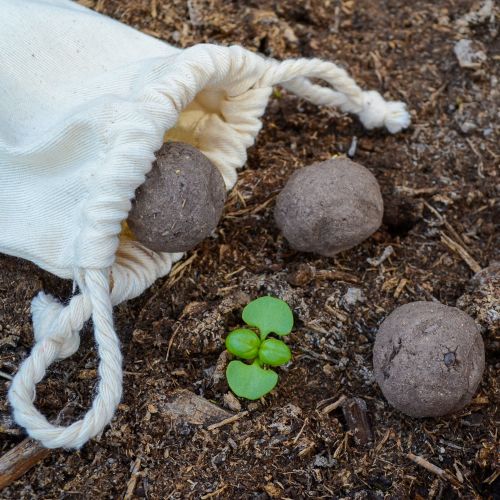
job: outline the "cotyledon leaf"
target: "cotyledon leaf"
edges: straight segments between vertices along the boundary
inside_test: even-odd
[[[237,329],[233,331],[226,337],[225,344],[228,351],[237,356],[244,359],[253,359],[257,356],[261,341],[260,340],[256,333],[248,329]]]
[[[280,299],[269,296],[264,296],[250,302],[244,309],[242,315],[243,319],[247,325],[257,327],[260,331],[262,341],[270,333],[274,333],[280,336],[286,335],[290,333],[293,327],[293,314],[287,303]]]
[[[236,360],[230,362],[226,370],[226,377],[230,388],[237,396],[252,400],[258,399],[271,391],[278,384],[278,375],[274,371],[261,368],[257,359],[253,364],[247,364],[241,361]]]
[[[278,366],[283,365],[289,362],[292,356],[289,348],[283,341],[273,338],[269,338],[261,343],[258,353],[259,358],[262,364],[273,366]]]

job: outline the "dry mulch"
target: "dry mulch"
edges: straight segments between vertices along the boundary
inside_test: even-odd
[[[498,107],[498,26],[490,18],[464,25],[464,15],[480,6],[478,2],[445,0],[438,2],[299,0],[269,1],[185,0],[85,0],[85,5],[181,47],[200,42],[238,43],[272,57],[320,56],[345,66],[365,88],[375,88],[409,104],[413,117],[412,129],[397,135],[365,131],[355,119],[328,109],[320,109],[283,92],[272,96],[257,144],[250,149],[248,162],[229,198],[218,232],[187,255],[188,262],[134,300],[116,308],[116,325],[122,341],[125,361],[125,395],[111,426],[79,452],[56,451],[0,494],[5,498],[119,498],[129,489],[136,498],[499,498],[498,462],[499,336],[484,307],[495,307],[492,294],[475,303],[473,273],[498,259]],[[416,420],[398,413],[387,404],[373,379],[371,353],[378,325],[396,306],[413,300],[434,300],[469,308],[483,328],[487,365],[482,383],[473,403],[457,414],[445,418]],[[272,216],[274,198],[296,168],[349,151],[355,137],[358,142],[353,159],[371,169],[382,187],[386,213],[383,227],[361,245],[330,259],[293,252],[277,231]],[[205,399],[220,407],[239,408],[219,375],[225,359],[221,356],[224,334],[239,324],[241,308],[247,299],[270,293],[289,301],[297,320],[290,342],[295,356],[292,364],[281,372],[281,384],[265,401],[241,404],[242,417],[233,423],[210,429],[215,417],[202,424],[187,413],[173,419],[171,399],[181,388],[193,393]],[[28,263],[0,255],[0,371],[12,375],[33,341],[28,308],[32,297],[42,288],[64,299],[71,294],[71,284],[51,276]],[[36,395],[40,406],[53,418],[69,399],[73,419],[84,413],[92,397],[96,365],[91,330],[86,328],[79,353],[54,367]],[[342,396],[363,398],[374,440],[362,444],[353,432],[340,404],[331,406]],[[452,47],[463,37],[476,41],[488,57],[476,68],[460,68]],[[23,438],[15,432],[0,434],[0,453],[5,453]],[[410,452],[448,472],[441,478],[410,460]],[[0,412],[5,414],[8,381],[0,378]],[[353,305],[345,294],[351,287],[362,291],[361,299]],[[394,252],[378,266],[367,261],[379,257],[390,245]]]

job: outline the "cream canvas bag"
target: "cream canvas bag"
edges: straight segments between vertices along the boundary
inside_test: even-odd
[[[29,357],[22,363],[9,389],[9,399],[17,422],[47,447],[79,448],[110,422],[122,395],[122,362],[119,342],[113,327],[112,306],[139,295],[159,277],[165,275],[181,254],[154,253],[132,240],[120,239],[121,223],[126,219],[136,187],[142,183],[165,136],[189,142],[201,150],[221,171],[228,189],[235,185],[237,169],[245,164],[247,148],[254,143],[273,86],[277,84],[319,105],[334,106],[358,116],[366,128],[385,127],[394,134],[409,125],[409,116],[402,102],[386,102],[376,91],[363,92],[344,70],[331,63],[317,59],[300,59],[281,62],[261,57],[238,46],[226,47],[202,44],[180,50],[67,0],[0,0],[0,252],[29,260],[59,277],[74,280],[76,293],[65,306],[42,291],[32,301],[34,344]],[[99,380],[93,405],[83,419],[65,427],[51,424],[34,406],[36,384],[42,380],[50,364],[72,355],[79,348],[79,331],[91,317],[99,356]],[[328,86],[312,84],[311,77],[322,79]]]

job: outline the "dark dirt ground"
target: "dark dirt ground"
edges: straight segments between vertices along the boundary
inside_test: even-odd
[[[378,324],[398,305],[416,300],[434,300],[454,306],[465,292],[477,266],[484,268],[498,257],[498,215],[498,76],[499,46],[495,21],[489,18],[468,25],[460,20],[480,5],[472,1],[330,0],[238,1],[218,0],[89,0],[79,2],[181,47],[199,42],[238,43],[273,57],[320,56],[345,66],[364,88],[374,88],[408,103],[414,119],[410,130],[394,136],[381,132],[366,132],[354,118],[326,109],[320,109],[285,93],[272,97],[263,129],[232,194],[215,238],[206,240],[188,255],[188,260],[138,298],[116,308],[116,326],[122,341],[126,374],[124,398],[110,428],[78,452],[56,451],[0,494],[4,498],[121,498],[125,494],[133,463],[140,464],[134,496],[150,498],[500,498],[498,470],[499,338],[488,312],[494,306],[492,294],[478,298],[474,290],[460,302],[482,325],[486,351],[486,371],[474,401],[459,413],[445,418],[416,420],[405,416],[388,406],[373,378],[371,353]],[[272,218],[274,198],[295,168],[347,152],[355,136],[358,140],[354,159],[368,167],[381,183],[386,209],[385,224],[366,242],[331,259],[293,252],[277,231]],[[251,298],[268,293],[286,299],[295,311],[296,328],[290,339],[295,360],[281,372],[280,386],[264,401],[240,405],[250,412],[235,423],[215,430],[168,417],[164,403],[174,389],[187,389],[223,407],[226,384],[212,378],[225,333],[237,325],[246,293]],[[31,347],[30,299],[41,289],[67,299],[72,286],[20,260],[0,255],[0,371],[12,375]],[[96,362],[90,330],[86,328],[79,353],[52,367],[49,377],[38,387],[37,402],[53,418],[69,399],[73,404],[73,419],[84,413],[92,397]],[[340,407],[327,414],[320,411],[343,395],[365,399],[374,436],[373,445],[356,445]],[[460,68],[452,47],[463,37],[479,43],[487,58],[475,68]],[[456,481],[441,479],[406,458],[409,451],[452,473]],[[0,432],[0,453],[4,453],[23,438],[19,435]],[[350,306],[343,297],[350,286],[363,290],[365,299]],[[390,244],[395,252],[379,266],[370,265],[366,259],[379,257]],[[0,377],[0,412],[7,412],[6,395],[8,380]],[[469,266],[456,249],[456,243],[470,254]]]

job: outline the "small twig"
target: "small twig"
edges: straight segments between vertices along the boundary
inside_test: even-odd
[[[158,15],[157,8],[157,0],[151,0],[151,15],[153,19],[156,19]]]
[[[385,434],[381,440],[377,445],[375,449],[375,453],[378,454],[391,435],[392,429],[388,429]]]
[[[464,248],[446,235],[445,233],[441,232],[441,241],[453,251],[457,253],[461,257],[474,273],[479,273],[482,269],[478,263]]]
[[[7,380],[12,381],[13,379],[13,377],[7,373],[0,370],[0,377],[5,378]]]
[[[442,479],[447,480],[457,487],[460,487],[461,485],[457,478],[452,474],[431,463],[422,457],[415,455],[412,453],[407,453],[406,456],[415,463],[441,478]]]
[[[249,412],[245,410],[245,411],[239,413],[221,421],[211,425],[206,428],[210,431],[211,431],[226,425],[234,422],[242,418],[248,414]]]
[[[177,333],[182,325],[183,324],[179,324],[178,326],[172,334],[170,339],[169,342],[165,359],[165,362],[167,362],[169,358],[170,352],[175,338]]]
[[[366,261],[372,266],[377,267],[379,266],[388,258],[394,253],[394,249],[391,245],[387,245],[389,246],[385,247],[381,255],[377,258],[367,258]]]
[[[138,479],[140,474],[139,472],[141,464],[141,459],[137,458],[134,463],[131,469],[131,475],[128,481],[127,486],[126,492],[122,500],[132,500],[133,496]]]
[[[483,481],[483,483],[488,484],[493,484],[500,475],[500,469],[498,469],[491,475]]]
[[[347,450],[348,446],[348,439],[351,434],[350,432],[346,432],[340,444],[335,450],[333,454],[333,458],[336,459],[341,455],[343,450]]]
[[[50,454],[52,450],[43,447],[40,443],[29,438],[26,438],[12,449],[0,457],[0,490],[9,485],[20,477],[31,468]]]
[[[30,438],[26,438],[20,443],[0,457],[0,490],[9,485],[42,460],[51,454],[53,450],[46,448],[39,442]],[[73,404],[69,402],[59,413],[54,423],[57,425],[66,419],[66,413],[72,408]]]
[[[226,280],[235,275],[241,272],[246,269],[246,266],[242,266],[237,269],[225,275],[224,277]]]
[[[394,298],[399,298],[399,297],[406,285],[407,285],[408,281],[406,278],[402,278],[399,282],[394,293]]]
[[[343,394],[338,400],[328,405],[324,408],[321,411],[322,414],[326,415],[330,413],[336,409],[340,406],[346,401],[347,397]]]
[[[443,84],[429,96],[426,103],[423,108],[423,111],[426,111],[428,109],[434,109],[435,107],[435,103],[437,99],[440,95],[446,88],[448,86],[448,82],[446,82]]]
[[[460,245],[466,248],[466,244],[461,237],[455,230],[447,220],[431,205],[424,200],[423,201],[424,205],[442,222],[453,237]]]
[[[308,418],[306,418],[299,432],[295,438],[292,440],[293,444],[296,444],[298,440],[302,434],[308,422]]]
[[[168,286],[173,285],[182,275],[186,267],[190,265],[194,261],[198,255],[196,251],[187,259],[185,261],[176,263],[172,269],[169,275]],[[177,274],[179,276],[176,278]]]
[[[373,61],[373,62],[375,73],[381,85],[384,86],[384,80],[382,74],[381,75],[382,65],[379,55],[377,51],[373,51],[369,53],[369,54]]]
[[[324,354],[319,354],[309,349],[302,347],[298,346],[299,350],[303,352],[307,356],[311,357],[314,359],[318,359],[330,362],[335,362],[336,360]]]
[[[475,147],[471,139],[467,138],[466,137],[466,141],[473,152],[478,158],[478,165],[477,169],[479,177],[484,179],[485,177],[483,173],[484,167],[483,159],[482,156]]]
[[[273,195],[262,203],[256,206],[252,206],[244,208],[234,212],[230,212],[225,215],[226,218],[232,218],[247,214],[249,213],[253,215],[263,210],[275,199],[277,195]]]
[[[396,191],[399,192],[404,193],[410,196],[418,196],[426,194],[427,195],[432,195],[438,192],[440,188],[436,187],[418,188],[413,188],[405,186],[396,186]]]
[[[217,496],[225,490],[228,486],[227,484],[226,484],[214,491],[204,495],[200,497],[202,499],[200,500],[204,500]]]

